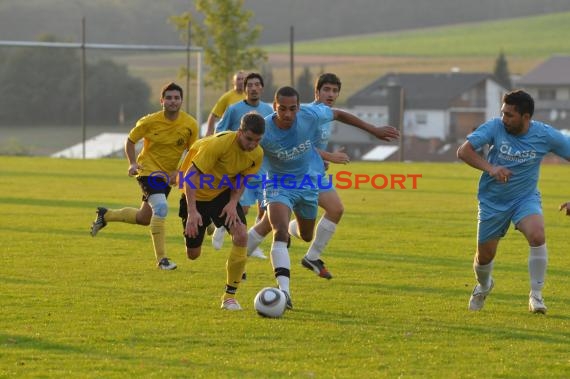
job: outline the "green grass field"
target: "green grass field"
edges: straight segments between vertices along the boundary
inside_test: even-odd
[[[295,47],[295,52],[299,54],[334,55],[363,55],[453,57],[463,56],[476,57],[497,57],[498,51],[503,50],[508,56],[527,57],[544,57],[553,54],[569,54],[570,49],[564,36],[570,34],[570,12],[562,12],[530,17],[463,24],[397,32],[391,32],[299,42]],[[267,47],[268,52],[288,52],[290,47],[287,43]]]
[[[501,245],[495,267],[495,289],[481,313],[470,313],[465,309],[474,281],[471,265],[475,243],[477,171],[461,164],[358,163],[334,169],[346,169],[356,174],[423,174],[415,190],[377,190],[368,185],[358,190],[338,190],[346,206],[345,216],[323,259],[335,277],[325,282],[298,264],[308,245],[295,239],[291,249],[293,310],[276,320],[257,317],[252,304],[257,290],[274,284],[269,261],[249,260],[247,268],[249,276],[237,295],[245,311],[232,313],[219,309],[225,278],[225,261],[228,250],[214,251],[208,242],[199,261],[185,259],[175,191],[170,198],[167,249],[180,268],[168,273],[155,268],[148,228],[112,223],[94,239],[88,234],[96,205],[115,207],[138,205],[140,194],[136,181],[127,177],[125,160],[66,160],[2,157],[0,238],[3,244],[0,277],[0,378],[382,378],[567,378],[570,374],[570,294],[570,257],[567,253],[570,219],[557,211],[558,204],[570,199],[567,165],[544,165],[541,180],[550,258],[547,285],[544,292],[549,311],[546,316],[528,313],[527,247],[523,237],[511,229]],[[261,247],[268,253],[268,240]]]

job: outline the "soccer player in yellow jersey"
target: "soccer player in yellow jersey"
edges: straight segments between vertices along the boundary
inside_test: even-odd
[[[162,90],[160,102],[163,110],[148,115],[139,119],[135,126],[130,132],[125,144],[125,150],[129,163],[128,176],[136,176],[143,193],[142,203],[139,209],[135,208],[109,209],[102,207],[97,208],[97,217],[91,228],[91,235],[95,236],[109,222],[121,222],[149,226],[156,258],[159,269],[172,270],[178,266],[166,256],[165,239],[165,220],[168,210],[167,197],[171,189],[170,184],[175,183],[176,173],[183,152],[195,142],[198,136],[198,128],[196,120],[188,114],[181,110],[183,91],[181,87],[174,83],[169,83]],[[143,147],[139,155],[135,158],[135,144],[142,139]]]
[[[226,92],[218,99],[209,116],[207,122],[207,129],[206,136],[214,134],[216,122],[220,120],[229,106],[246,98],[246,94],[244,90],[244,82],[247,75],[244,71],[238,71],[233,78],[233,89]]]
[[[222,300],[222,309],[233,310],[242,310],[235,297],[236,292],[245,270],[246,259],[247,235],[246,219],[239,200],[245,190],[244,179],[247,175],[254,175],[259,171],[263,158],[263,151],[259,145],[265,130],[265,122],[262,116],[251,111],[243,116],[238,130],[219,133],[199,140],[192,146],[180,169],[185,175],[180,181],[179,187],[183,187],[183,193],[180,203],[180,215],[185,230],[186,252],[189,259],[197,259],[200,255],[205,232],[208,225],[212,222],[218,227],[224,226],[231,234],[233,244],[226,264],[227,276],[225,291]]]

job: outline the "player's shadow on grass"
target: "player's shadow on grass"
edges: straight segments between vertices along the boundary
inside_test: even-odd
[[[60,208],[77,208],[84,209],[88,212],[90,211],[95,212],[98,205],[91,200],[67,200],[60,198],[44,198],[40,199],[28,198],[4,197],[0,197],[0,204],[6,204],[28,206],[36,206]],[[104,206],[111,207],[120,207],[124,204],[108,202]],[[133,202],[133,206],[137,206],[139,205]]]
[[[8,347],[12,349],[22,349],[26,350],[33,349],[43,352],[48,351],[65,353],[66,354],[72,353],[81,354],[98,355],[107,359],[123,359],[128,360],[133,359],[133,357],[119,354],[118,356],[116,352],[109,354],[102,352],[98,352],[91,348],[82,348],[68,344],[55,343],[39,338],[33,338],[25,335],[5,334],[0,334],[0,344]]]

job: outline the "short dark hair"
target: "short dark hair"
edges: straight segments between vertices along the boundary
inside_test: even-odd
[[[260,82],[262,87],[264,87],[264,82],[262,76],[258,73],[253,72],[249,74],[248,74],[245,79],[244,82],[244,87],[248,85],[247,84],[248,80],[256,78],[259,79]]]
[[[281,87],[275,92],[274,101],[277,102],[279,97],[296,97],[298,103],[300,97],[298,92],[295,88],[288,86],[285,86]]]
[[[322,73],[317,79],[315,83],[315,87],[316,91],[320,91],[320,90],[324,84],[330,84],[337,85],[340,92],[341,86],[341,82],[339,78],[336,74],[332,73]]]
[[[166,92],[169,91],[179,91],[180,93],[180,97],[183,98],[183,90],[180,86],[173,82],[170,82],[163,87],[161,91],[161,98],[164,98]]]
[[[509,105],[514,106],[515,110],[520,114],[523,115],[527,112],[532,118],[534,111],[534,100],[529,94],[524,91],[519,89],[520,90],[514,90],[505,94],[502,99],[503,103]]]
[[[256,112],[249,112],[244,115],[241,119],[240,126],[239,130],[246,131],[250,131],[255,134],[260,135],[264,134],[265,130],[265,120],[261,115]]]

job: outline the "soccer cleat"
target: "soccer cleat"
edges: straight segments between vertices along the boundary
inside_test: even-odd
[[[541,297],[542,298],[535,297],[532,293],[529,297],[529,311],[533,313],[535,313],[546,314],[547,308],[544,303],[544,299]]]
[[[323,261],[319,259],[315,260],[310,260],[305,257],[304,256],[301,262],[304,267],[315,272],[318,276],[327,279],[332,279],[332,276],[325,266]]]
[[[240,280],[245,281],[247,280],[247,274],[245,271],[242,275],[242,279]]]
[[[223,227],[216,228],[212,235],[212,245],[215,250],[219,250],[222,248],[224,240],[225,231],[225,227],[221,226]]]
[[[267,259],[267,257],[259,247],[257,247],[257,248],[253,250],[251,254],[248,256],[253,257],[260,259]]]
[[[237,311],[242,310],[242,308],[235,298],[228,298],[222,302],[221,308],[227,310],[233,311]]]
[[[280,290],[285,294],[286,300],[286,309],[292,310],[293,308],[292,302],[289,293],[283,290]]]
[[[96,235],[100,229],[104,228],[107,224],[108,223],[104,220],[104,216],[107,211],[107,209],[103,207],[98,207],[96,212],[97,216],[96,220],[92,223],[91,229],[91,233],[92,237],[96,236]]]
[[[207,226],[206,231],[207,235],[210,236],[214,233],[215,229],[215,225],[212,223],[211,223]]]
[[[482,309],[484,305],[486,298],[494,287],[494,282],[491,280],[491,284],[488,290],[484,291],[481,290],[481,286],[478,284],[475,286],[472,294],[470,298],[469,303],[468,309],[472,311],[478,311]]]
[[[177,268],[177,265],[173,262],[169,260],[169,259],[165,257],[160,260],[157,266],[158,266],[159,269],[164,270],[173,270]]]

